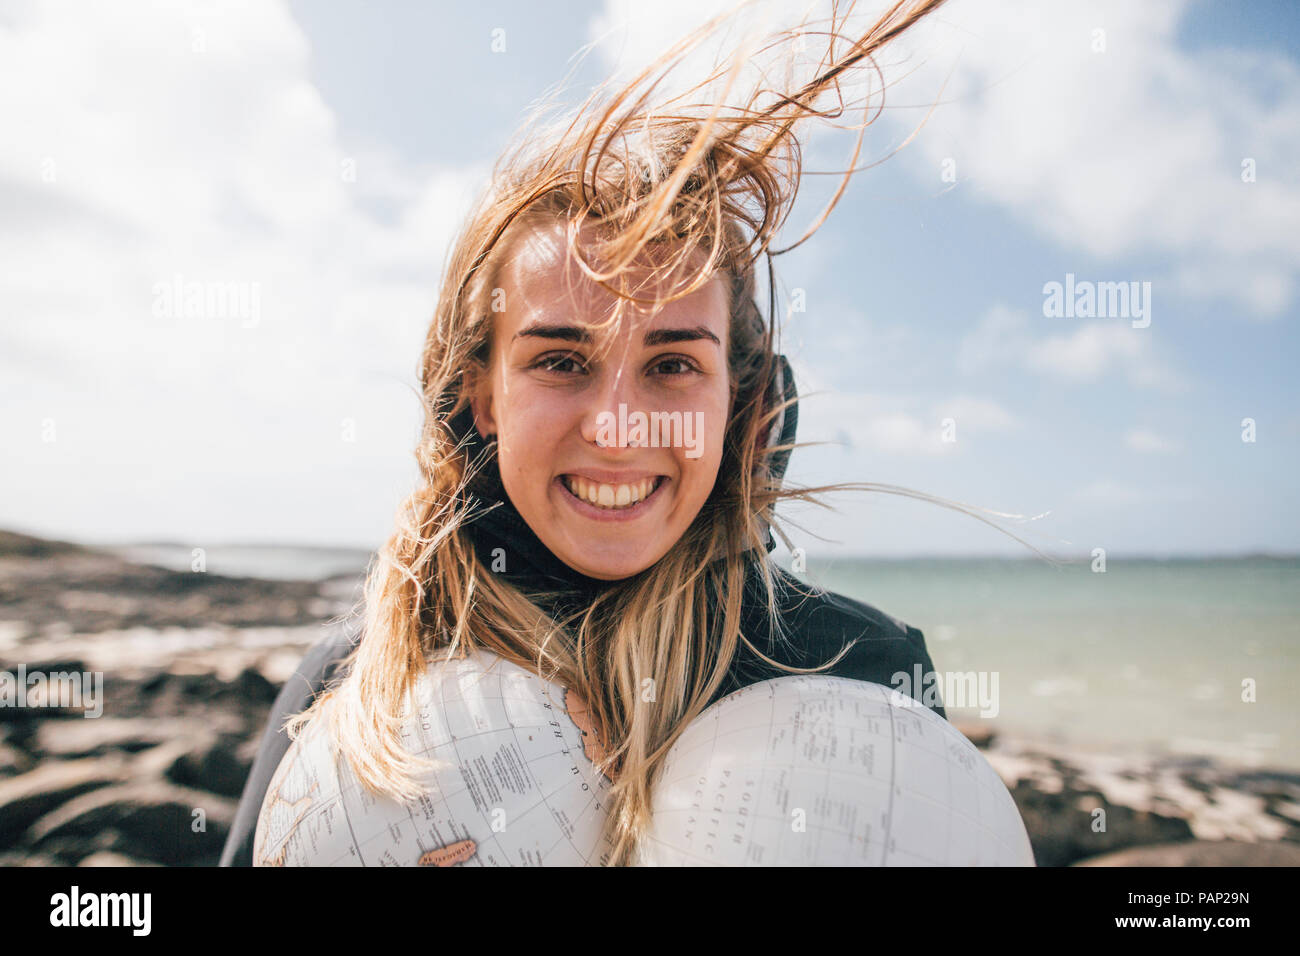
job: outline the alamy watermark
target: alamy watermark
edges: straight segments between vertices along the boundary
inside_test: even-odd
[[[684,447],[687,459],[702,457],[702,434],[704,426],[704,415],[702,411],[691,412],[633,412],[629,416],[626,403],[619,403],[618,412],[604,411],[597,416],[596,440],[602,447],[636,445],[642,447]]]
[[[981,718],[993,718],[999,713],[998,689],[999,671],[936,672],[924,671],[919,663],[914,665],[911,673],[899,671],[890,676],[894,688],[893,703],[897,706],[909,707],[921,705],[931,708],[938,706],[949,708],[979,708]]]
[[[134,936],[148,936],[151,931],[151,892],[81,892],[79,885],[72,885],[68,893],[56,893],[51,898],[50,925],[54,927],[119,927],[130,928]]]
[[[259,324],[261,317],[261,286],[260,282],[234,281],[188,281],[180,274],[175,274],[170,281],[156,282],[153,286],[152,315],[160,318],[240,319],[243,328],[253,328]]]
[[[1147,328],[1151,320],[1151,281],[1128,281],[1110,282],[1076,281],[1074,273],[1066,273],[1065,282],[1049,281],[1043,287],[1043,316],[1050,318],[1129,318],[1133,328]]]
[[[0,707],[82,709],[86,718],[102,717],[103,709],[102,690],[103,672],[28,672],[24,664],[19,664],[17,672],[0,671]]]

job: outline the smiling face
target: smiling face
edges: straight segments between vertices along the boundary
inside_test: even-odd
[[[612,314],[618,298],[587,278],[566,255],[562,223],[530,229],[522,235],[498,276],[506,308],[493,314],[492,350],[485,375],[471,375],[471,402],[479,434],[497,436],[501,479],[511,501],[541,541],[568,566],[594,579],[619,580],[651,567],[681,538],[711,493],[717,477],[730,409],[727,295],[718,277],[652,314],[648,305],[626,304],[621,323],[594,329]],[[632,295],[648,301],[682,287],[649,281],[645,269],[629,273]]]

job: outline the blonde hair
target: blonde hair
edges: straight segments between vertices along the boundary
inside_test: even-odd
[[[818,105],[852,69],[873,66],[872,55],[944,1],[914,0],[894,4],[856,40],[838,37],[836,15],[830,19],[828,51],[811,80],[797,89],[754,91],[741,107],[686,107],[686,94],[657,104],[652,97],[658,82],[726,18],[710,22],[608,98],[599,89],[565,122],[530,130],[502,157],[450,253],[419,370],[426,416],[416,453],[421,482],[399,512],[399,525],[367,573],[362,638],[349,658],[346,676],[285,725],[294,738],[315,718],[324,719],[334,746],[367,789],[405,801],[422,793],[416,779],[430,764],[405,750],[400,737],[410,693],[431,659],[484,648],[581,694],[603,739],[612,802],[607,821],[615,865],[629,863],[649,822],[654,772],[680,733],[721,686],[741,641],[770,664],[792,673],[809,672],[769,659],[739,630],[749,554],[756,550],[772,633],[782,634],[765,540],[776,502],[845,489],[891,490],[891,486],[842,484],[788,489],[772,471],[772,456],[793,446],[768,447],[766,437],[783,406],[768,399],[776,362],[775,283],[770,281],[767,321],[756,302],[755,262],[766,254],[771,277],[772,240],[790,212],[800,175],[801,151],[793,129],[807,118],[839,115]],[[483,367],[491,350],[493,290],[510,243],[531,223],[567,223],[567,252],[589,278],[631,302],[624,278],[646,250],[668,252],[661,270],[686,276],[682,296],[719,274],[727,280],[732,411],[715,489],[684,536],[653,566],[602,591],[591,605],[558,621],[480,562],[464,524],[475,499],[473,489],[493,460],[470,456],[453,422],[464,418],[469,369]],[[577,238],[584,221],[598,225],[601,238],[590,261]],[[695,90],[740,68],[740,53]],[[642,680],[655,681],[654,703],[641,702]],[[770,50],[805,31],[777,33]],[[710,635],[710,606],[721,614]]]

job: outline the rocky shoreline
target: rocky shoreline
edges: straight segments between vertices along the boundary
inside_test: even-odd
[[[998,737],[960,723],[956,724],[974,740],[1008,786],[1026,824],[1038,866],[1300,865],[1300,773],[1234,766],[1205,757],[1105,753],[1043,745],[1036,741]]]
[[[180,572],[136,564],[90,549],[0,531],[0,671],[24,666],[28,673],[102,673],[102,716],[87,720],[82,707],[0,706],[0,865],[216,865],[275,696],[308,648],[331,628],[341,628],[359,593],[355,576],[322,581],[274,581]],[[1300,861],[1300,773],[1232,767],[1211,759],[1089,753],[995,734],[986,724],[960,725],[1007,783],[1023,815],[1039,865],[1297,865]]]

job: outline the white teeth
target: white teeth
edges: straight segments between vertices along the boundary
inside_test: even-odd
[[[655,479],[649,478],[629,484],[612,485],[595,483],[579,476],[565,475],[563,479],[566,485],[574,495],[599,507],[613,509],[629,507],[646,498],[655,489]]]

